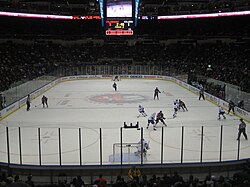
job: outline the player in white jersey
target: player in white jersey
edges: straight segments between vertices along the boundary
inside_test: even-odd
[[[176,101],[174,103],[173,110],[174,108],[173,118],[177,117],[178,105]]]
[[[155,117],[156,113],[152,113],[148,119],[147,130],[150,124],[154,125],[155,123]],[[157,128],[153,127],[154,130],[157,130],[155,129]]]
[[[218,111],[219,109],[218,117],[219,121],[221,119],[220,116],[222,115],[224,119],[226,119],[225,115],[225,111],[224,110],[220,105],[219,107]]]
[[[142,152],[144,157],[145,157],[147,153],[147,151],[149,148],[149,144],[145,139],[141,139],[138,143],[137,150],[138,151],[134,153],[138,156],[142,155],[141,154]]]
[[[178,111],[180,108],[180,104],[178,99],[177,99],[173,102],[176,103]]]
[[[145,110],[143,106],[141,105],[140,104],[138,108],[139,114],[137,117],[139,118],[141,114],[144,118],[145,117],[148,115],[145,113]]]

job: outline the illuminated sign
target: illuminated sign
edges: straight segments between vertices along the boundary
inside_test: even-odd
[[[133,21],[131,20],[106,20],[106,35],[133,35]]]

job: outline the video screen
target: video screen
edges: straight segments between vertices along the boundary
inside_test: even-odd
[[[132,0],[107,0],[106,8],[107,16],[108,18],[123,17],[132,17],[132,8],[133,10]]]

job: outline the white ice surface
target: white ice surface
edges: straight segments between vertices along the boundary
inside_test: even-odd
[[[119,5],[107,6],[107,15],[108,19],[110,17],[132,17],[132,4],[122,4],[124,5]]]
[[[21,108],[0,122],[0,162],[8,162],[7,151],[6,125],[9,127],[10,157],[10,162],[20,164],[20,149],[19,142],[18,127],[21,127],[21,159],[23,164],[39,164],[38,128],[40,128],[41,150],[41,161],[42,165],[52,164],[59,165],[59,127],[61,136],[61,161],[64,166],[70,164],[79,165],[80,161],[79,140],[79,128],[81,136],[81,160],[82,164],[99,164],[101,159],[100,156],[100,131],[102,134],[102,160],[103,164],[118,164],[108,160],[113,153],[113,144],[120,142],[120,129],[125,121],[127,124],[139,122],[140,127],[143,127],[143,135],[146,140],[150,142],[150,147],[145,163],[160,163],[161,159],[161,148],[162,128],[164,145],[163,160],[164,163],[179,163],[181,158],[181,130],[184,125],[183,162],[200,162],[201,156],[201,142],[202,126],[204,126],[203,131],[203,147],[202,162],[219,160],[221,124],[223,127],[222,152],[222,160],[233,160],[237,159],[237,148],[238,142],[236,141],[239,121],[237,117],[232,115],[226,115],[227,119],[218,120],[218,107],[208,101],[198,100],[198,96],[172,82],[160,80],[152,80],[124,79],[118,82],[118,90],[116,93],[112,87],[113,82],[110,80],[86,80],[70,81],[61,83],[44,93],[49,99],[49,108],[43,108],[41,104],[41,96],[32,101],[30,111],[26,111],[26,106]],[[167,127],[164,127],[159,123],[156,131],[153,131],[152,126],[146,130],[147,121],[147,117],[138,117],[138,104],[144,105],[147,115],[162,110],[166,118]],[[141,131],[134,129],[123,129],[123,143],[136,143],[140,140]],[[181,99],[187,104],[188,112],[179,111],[176,118],[172,120],[173,108],[173,101],[176,99]],[[245,140],[243,136],[241,136],[240,158],[248,158],[250,154],[250,142]],[[153,100],[153,93],[156,86],[161,90],[160,100]],[[129,151],[133,153],[134,149],[129,150],[127,148],[123,149],[124,154]],[[121,150],[116,147],[116,154]],[[140,157],[137,162],[140,163]],[[126,163],[131,162],[128,159]]]

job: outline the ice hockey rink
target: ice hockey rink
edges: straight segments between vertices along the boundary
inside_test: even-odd
[[[12,162],[16,164],[53,165],[83,165],[116,164],[120,164],[120,152],[121,130],[123,146],[122,150],[124,163],[141,163],[140,156],[133,154],[137,149],[133,145],[140,140],[142,131],[145,140],[149,142],[150,148],[143,160],[144,164],[174,163],[180,163],[182,158],[184,163],[197,162],[207,162],[218,161],[220,157],[222,161],[235,160],[249,157],[250,151],[250,143],[241,136],[239,156],[237,152],[238,146],[237,138],[239,118],[233,115],[226,115],[226,119],[218,120],[218,106],[206,100],[199,100],[197,95],[170,81],[161,80],[125,79],[117,82],[118,90],[114,91],[112,86],[113,82],[109,79],[97,79],[93,80],[84,80],[66,81],[56,85],[44,93],[48,98],[49,108],[43,108],[41,102],[42,95],[32,100],[30,111],[26,111],[25,105],[1,121],[0,130],[0,162]],[[159,123],[155,132],[151,126],[146,130],[148,117],[138,117],[138,105],[143,105],[147,114],[162,111],[166,118],[167,127]],[[176,118],[173,119],[173,101],[181,98],[186,104],[188,111],[179,110]],[[133,128],[122,128],[125,121],[127,125],[139,123],[140,130]],[[153,100],[153,94],[156,87],[160,88],[159,100]],[[8,129],[9,138],[7,138],[6,125]],[[9,140],[9,148],[6,146]],[[8,148],[10,153],[8,159]]]

